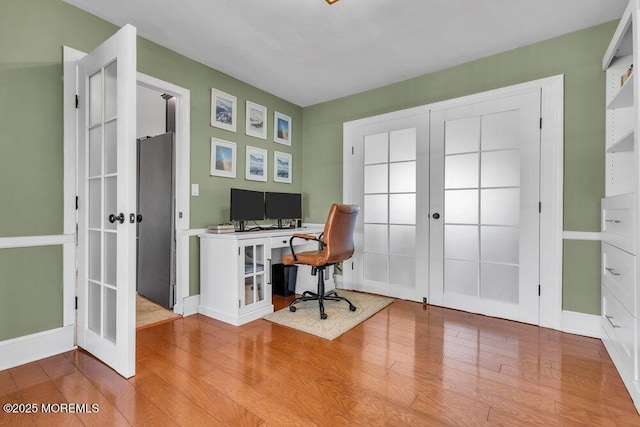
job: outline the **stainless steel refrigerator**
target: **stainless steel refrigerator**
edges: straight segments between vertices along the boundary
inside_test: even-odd
[[[137,290],[139,294],[169,309],[175,304],[175,231],[174,208],[175,204],[174,187],[174,132],[168,132],[157,136],[138,140],[138,211],[141,216],[138,223]]]

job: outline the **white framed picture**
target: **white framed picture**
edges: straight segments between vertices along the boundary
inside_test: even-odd
[[[211,91],[211,126],[235,132],[236,128],[237,106],[236,108],[237,101],[236,97],[216,89],[212,88]]]
[[[236,178],[236,143],[219,139],[213,138],[211,140],[211,170],[210,172],[211,176],[217,176],[231,178]]]
[[[267,108],[263,106],[246,100],[246,134],[258,138],[267,139]]]
[[[268,163],[267,154],[267,150],[250,146],[246,146],[246,180],[262,181],[267,182],[267,169]]]
[[[275,151],[274,154],[274,166],[273,178],[274,182],[287,183],[292,183],[292,156],[290,153],[286,153]]]
[[[274,114],[274,142],[286,145],[291,146],[291,134],[292,128],[291,117],[283,114],[276,111]]]

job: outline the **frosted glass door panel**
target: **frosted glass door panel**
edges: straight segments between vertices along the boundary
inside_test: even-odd
[[[374,135],[367,135],[364,139],[364,165],[372,164],[388,163],[388,154],[389,150],[388,141],[388,133],[381,133]]]
[[[388,225],[372,224],[364,224],[364,231],[367,238],[364,245],[364,250],[368,252],[387,253],[389,249],[388,232]]]
[[[368,280],[386,282],[388,281],[388,255],[384,254],[364,253],[364,278]]]
[[[116,116],[117,110],[117,62],[115,61],[104,68],[104,79],[105,83],[104,92],[105,103],[104,108],[105,111],[104,116],[105,120],[109,120]]]
[[[101,292],[102,287],[98,284],[90,281],[88,284],[88,296],[89,310],[88,327],[93,331],[99,334],[101,333],[101,307],[102,303]]]
[[[389,282],[391,283],[410,286],[414,284],[415,280],[415,257],[408,257],[390,256],[390,269]]]
[[[462,119],[447,121],[445,124],[445,136],[446,140],[445,149],[445,154],[450,155],[448,154],[475,152],[479,151],[480,137],[480,117],[472,117]]]
[[[392,194],[388,197],[390,198],[389,215],[389,222],[393,224],[408,224],[415,225],[416,221],[416,198],[415,194]]]
[[[392,193],[415,193],[416,189],[416,161],[409,162],[393,163],[389,165],[390,172],[389,185],[389,191]]]
[[[415,227],[411,226],[395,225],[389,225],[389,252],[394,255],[415,256],[416,244],[416,238]]]
[[[102,171],[102,128],[100,125],[89,130],[89,176],[91,177],[100,175]]]
[[[482,226],[481,231],[482,238],[481,259],[484,261],[515,264],[519,264],[519,228],[509,227]]]
[[[445,232],[444,253],[446,258],[450,258],[477,261],[478,259],[478,249],[479,245],[478,241],[479,237],[478,232],[478,227],[473,225],[445,225]]]
[[[481,266],[481,298],[490,299],[512,303],[519,303],[519,268],[516,266],[482,263]]]
[[[390,142],[392,149],[390,152],[390,162],[399,162],[403,161],[416,160],[416,128],[409,128],[390,132]]]
[[[481,190],[481,218],[482,224],[493,225],[508,225],[515,226],[519,225],[520,211],[520,189],[494,189],[490,190]]]
[[[368,165],[363,169],[365,170],[364,185],[365,193],[371,194],[372,193],[387,193],[389,181],[388,174],[388,164],[382,164],[380,165]]]
[[[446,291],[471,296],[478,296],[478,266],[477,262],[453,260],[445,260],[444,267],[444,274],[446,286]]]
[[[89,126],[92,127],[96,124],[102,122],[102,73],[99,71],[89,77]]]
[[[444,210],[446,223],[471,224],[477,224],[479,219],[478,212],[478,190],[447,190],[445,193],[445,197]]]
[[[482,154],[482,160],[481,168],[482,172],[481,181],[483,188],[492,187],[520,187],[520,150],[504,150],[502,151],[486,152]]]
[[[363,224],[363,277],[365,281],[376,282],[376,286],[412,286],[415,282],[416,263],[415,256],[416,212],[417,208],[416,193],[417,188],[416,169],[416,128],[406,128],[391,131],[387,133],[377,133],[364,136],[364,157],[363,208],[362,212]]]
[[[479,166],[478,153],[470,154],[445,156],[445,189],[468,188],[478,188]]]
[[[117,120],[113,119],[104,125],[105,132],[104,139],[105,149],[105,174],[114,174],[117,170]]]
[[[115,343],[116,337],[117,304],[117,294],[115,290],[109,288],[105,288],[105,296],[104,325],[104,337],[110,341]]]
[[[482,151],[512,148],[520,148],[520,112],[516,110],[483,115],[482,120]]]
[[[117,235],[114,233],[105,232],[105,252],[104,254],[105,258],[104,262],[105,266],[105,279],[104,277],[105,284],[115,287],[117,286]]]
[[[388,223],[388,195],[365,195],[364,200],[364,219],[365,223]]]

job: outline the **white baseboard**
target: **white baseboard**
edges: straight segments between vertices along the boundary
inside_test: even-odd
[[[580,335],[596,338],[601,338],[601,329],[600,316],[568,311],[562,311],[562,331],[565,332]]]
[[[73,325],[56,329],[16,338],[0,342],[0,371],[52,356],[75,349],[75,333]]]
[[[196,314],[198,313],[198,308],[200,304],[200,294],[196,295],[190,296],[183,299],[183,315],[184,317]]]

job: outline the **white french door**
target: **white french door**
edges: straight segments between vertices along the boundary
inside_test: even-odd
[[[524,94],[431,112],[430,136],[431,147],[430,212],[431,247],[430,252],[430,303],[534,324],[539,324],[539,305],[540,221],[539,217],[540,185],[540,90],[534,90]]]
[[[136,265],[135,258],[136,166],[135,123],[136,107],[136,29],[128,24],[78,62],[78,279],[78,344],[127,378],[135,375],[135,291]]]
[[[354,237],[356,249],[352,261],[352,270],[349,265],[344,269],[345,279],[355,289],[415,301],[422,301],[428,295],[428,240],[429,236],[428,229],[428,115],[421,114],[360,126],[354,130],[353,147],[350,161],[353,169],[353,199],[347,201],[361,206]]]

